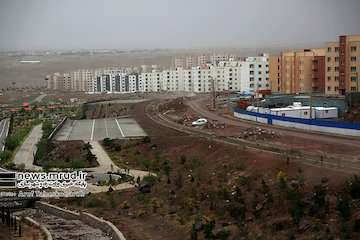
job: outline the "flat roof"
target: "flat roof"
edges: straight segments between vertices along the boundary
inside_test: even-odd
[[[290,106],[292,107],[278,108],[273,108],[269,110],[274,111],[287,111],[304,110],[310,110],[310,106],[300,106],[302,107],[294,106]],[[337,110],[337,108],[335,107],[313,107],[313,109],[318,110]]]

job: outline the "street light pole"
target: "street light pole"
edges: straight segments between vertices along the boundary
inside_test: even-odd
[[[212,76],[211,78],[212,82],[212,91],[213,109],[216,109],[216,95],[215,84],[215,80]]]

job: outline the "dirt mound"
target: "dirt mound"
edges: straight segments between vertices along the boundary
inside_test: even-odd
[[[355,122],[359,123],[360,121],[360,105],[356,105],[358,106],[353,107],[351,111],[351,112],[345,114],[344,118],[346,121]]]
[[[184,105],[185,99],[184,97],[180,97],[169,101],[160,105],[159,107],[159,111],[162,112],[163,112],[171,110],[178,112],[182,112],[186,110],[187,108],[185,104]]]
[[[264,140],[269,139],[274,139],[280,137],[280,134],[279,134],[272,130],[268,129],[263,129],[259,127],[254,127],[256,128],[249,128],[244,131],[239,137],[240,138],[247,139],[251,139],[255,140],[260,139]]]

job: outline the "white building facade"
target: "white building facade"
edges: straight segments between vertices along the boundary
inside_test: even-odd
[[[150,70],[143,65],[141,73],[135,72],[133,68],[117,68],[86,70],[81,70],[68,74],[61,75],[57,74],[49,81],[49,88],[60,88],[56,82],[61,80],[61,84],[62,88],[69,89],[76,91],[84,91],[92,93],[124,93],[147,92],[180,92],[209,93],[214,89],[219,92],[228,91],[237,91],[255,93],[265,90],[270,90],[268,56],[265,55],[257,57],[249,57],[242,61],[237,61],[233,59],[223,61],[219,61],[226,58],[216,59],[216,64],[209,63],[190,68],[184,68],[180,67],[162,71],[154,67]]]

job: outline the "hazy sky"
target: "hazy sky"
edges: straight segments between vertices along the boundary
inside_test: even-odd
[[[112,48],[126,49],[133,48],[190,48],[213,47],[260,47],[288,45],[294,43],[318,43],[336,39],[339,34],[360,34],[360,0],[2,0],[1,0],[0,1],[0,50],[21,49],[45,49]]]

